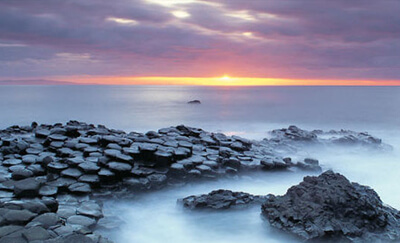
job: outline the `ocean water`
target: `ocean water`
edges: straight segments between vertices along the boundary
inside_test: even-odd
[[[0,127],[4,128],[14,124],[27,125],[34,121],[41,123],[65,122],[72,119],[129,131],[143,132],[180,124],[198,127],[214,132],[223,132],[230,135],[234,134],[253,139],[261,139],[268,136],[268,130],[286,127],[293,124],[305,129],[349,129],[357,131],[366,131],[383,139],[384,142],[393,146],[393,151],[377,153],[373,151],[353,149],[315,151],[311,149],[305,149],[304,153],[319,159],[323,169],[332,169],[343,174],[349,179],[374,188],[385,203],[400,209],[399,179],[400,167],[400,87],[221,87],[159,86],[0,86],[0,109],[2,113],[0,117]],[[121,221],[112,231],[104,230],[99,231],[117,242],[175,242],[179,243],[194,242],[297,242],[297,240],[271,228],[261,219],[259,207],[223,212],[188,212],[176,205],[176,199],[195,194],[207,193],[220,188],[245,191],[256,194],[284,194],[289,187],[300,182],[306,173],[275,172],[247,175],[234,180],[222,180],[175,188],[138,196],[131,200],[110,200],[105,202],[105,214],[110,218],[118,217]],[[201,100],[202,105],[190,105],[186,102],[196,99]]]

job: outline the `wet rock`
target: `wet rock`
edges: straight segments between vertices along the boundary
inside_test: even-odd
[[[102,209],[101,209],[100,205],[95,202],[91,201],[87,201],[89,202],[83,202],[77,209],[77,213],[80,215],[88,216],[91,217],[96,218],[98,219],[103,217]]]
[[[305,240],[330,240],[334,242],[344,241],[351,242],[368,242],[400,240],[400,215],[398,211],[383,204],[376,192],[368,187],[349,182],[343,175],[328,171],[317,177],[305,177],[303,181],[299,185],[291,187],[284,196],[270,196],[262,206],[262,214],[273,226],[296,235]]]
[[[170,168],[168,174],[169,175],[173,177],[180,177],[180,178],[186,175],[186,170],[183,164],[177,163],[175,163],[170,166]]]
[[[44,213],[44,214],[37,216],[29,223],[36,226],[40,226],[47,229],[52,226],[54,226],[60,223],[60,218],[57,214],[53,213]]]
[[[46,138],[50,135],[50,131],[49,130],[39,129],[35,131],[35,136],[38,138]]]
[[[73,168],[69,168],[67,169],[62,171],[61,174],[62,176],[75,178],[76,179],[80,177],[81,175],[82,177],[82,173],[79,169]]]
[[[41,241],[49,239],[51,237],[48,231],[41,227],[37,226],[38,227],[34,227],[24,230],[24,231],[22,234],[22,235],[28,242],[37,241]]]
[[[83,162],[85,163],[81,163],[77,166],[81,169],[86,173],[94,173],[98,172],[101,168],[95,163],[89,162]]]
[[[27,210],[16,210],[8,209],[2,216],[9,224],[18,225],[24,225],[30,221],[30,220],[36,216],[36,214],[31,212]]]
[[[92,218],[81,215],[72,215],[74,216],[70,216],[67,220],[67,223],[73,225],[78,225],[90,228],[96,225],[96,221]]]
[[[20,180],[28,178],[33,176],[34,173],[30,170],[26,169],[19,169],[13,172],[12,173],[12,179],[16,180]]]
[[[234,192],[227,190],[219,189],[221,190],[216,190],[209,193],[210,194],[205,194],[197,196],[191,196],[178,200],[179,203],[182,203],[185,208],[192,209],[213,209],[217,210],[222,209],[228,209],[232,207],[242,207],[254,203],[261,203],[266,198],[261,196],[254,196],[250,194],[242,192]]]
[[[102,168],[98,173],[100,180],[104,182],[109,182],[113,181],[115,177],[115,173],[107,169],[103,168]]]
[[[166,185],[167,181],[167,176],[163,174],[152,174],[147,177],[148,181],[149,180],[151,187],[152,188],[158,189],[164,187]]]
[[[94,174],[92,175],[83,175],[80,177],[79,177],[78,181],[81,182],[87,183],[93,185],[98,185],[100,183],[100,179],[98,175],[94,175]]]
[[[92,191],[90,185],[86,183],[78,182],[73,184],[68,187],[68,190],[73,193],[90,193]]]
[[[38,195],[41,184],[39,181],[34,178],[28,178],[26,179],[25,179],[15,182],[14,187],[14,193],[16,197],[34,197]]]
[[[118,162],[112,162],[108,163],[108,168],[112,171],[118,174],[129,174],[132,168],[132,166],[130,164]]]
[[[47,165],[48,170],[55,173],[59,173],[63,170],[64,170],[68,168],[68,165],[64,163],[56,162],[52,162]]]
[[[1,238],[8,235],[13,233],[17,231],[21,231],[23,228],[22,226],[12,225],[8,225],[0,227],[0,238]]]
[[[266,157],[262,159],[261,160],[260,162],[264,169],[269,170],[275,170],[286,169],[291,165],[287,163],[282,159],[283,158],[277,157],[273,158],[271,157]]]
[[[4,166],[12,166],[17,165],[22,163],[22,160],[18,159],[7,159],[3,161],[2,164]]]

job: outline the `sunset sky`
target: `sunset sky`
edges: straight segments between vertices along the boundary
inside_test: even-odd
[[[84,83],[119,84],[185,84],[208,85],[400,85],[400,0],[188,0],[0,0],[0,80],[49,80]]]

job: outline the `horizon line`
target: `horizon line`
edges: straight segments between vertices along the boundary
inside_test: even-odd
[[[235,86],[239,87],[254,86],[400,86],[400,80],[360,80],[346,79],[342,80],[334,79],[298,79],[276,78],[242,77],[231,77],[227,75],[219,77],[186,77],[152,76],[139,77],[115,76],[66,76],[62,77],[58,76],[54,77],[15,79],[12,78],[0,79],[0,85],[86,85],[138,85],[161,86]]]

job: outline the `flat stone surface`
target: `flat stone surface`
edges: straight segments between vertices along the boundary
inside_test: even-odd
[[[101,207],[97,203],[88,201],[90,202],[83,202],[79,208],[78,206],[77,213],[81,215],[97,218],[99,218],[103,217],[103,215]]]
[[[8,225],[0,227],[0,238],[1,238],[12,233],[23,229],[25,227],[14,225]]]
[[[33,241],[41,241],[49,239],[51,237],[48,231],[41,227],[37,226],[38,227],[34,227],[27,229],[26,228],[22,234],[25,239],[30,242]]]
[[[14,194],[18,197],[33,197],[38,195],[41,184],[39,181],[34,178],[28,178],[26,179],[25,179],[15,182],[14,187]]]
[[[86,183],[78,182],[73,184],[68,187],[69,191],[73,193],[90,193],[92,191],[90,185]]]
[[[111,162],[107,164],[110,170],[116,172],[120,173],[123,172],[130,172],[132,168],[133,167],[129,164],[120,162]]]
[[[94,173],[98,172],[101,168],[95,163],[89,162],[83,162],[85,163],[81,163],[77,166],[81,169],[86,173]]]
[[[74,168],[70,168],[63,170],[61,173],[62,176],[71,177],[76,179],[80,177],[83,173],[78,169]]]
[[[89,228],[94,226],[96,223],[96,221],[92,218],[81,215],[73,215],[75,216],[71,216],[67,219],[67,223],[73,225],[79,225],[84,226]]]
[[[60,221],[60,219],[58,215],[54,213],[45,213],[43,214],[38,216],[33,219],[32,219],[31,223],[37,223],[44,228],[46,228],[46,229],[52,226],[57,225]]]
[[[37,214],[31,212],[27,210],[8,210],[3,216],[6,221],[11,224],[20,225],[24,225],[37,215]]]

